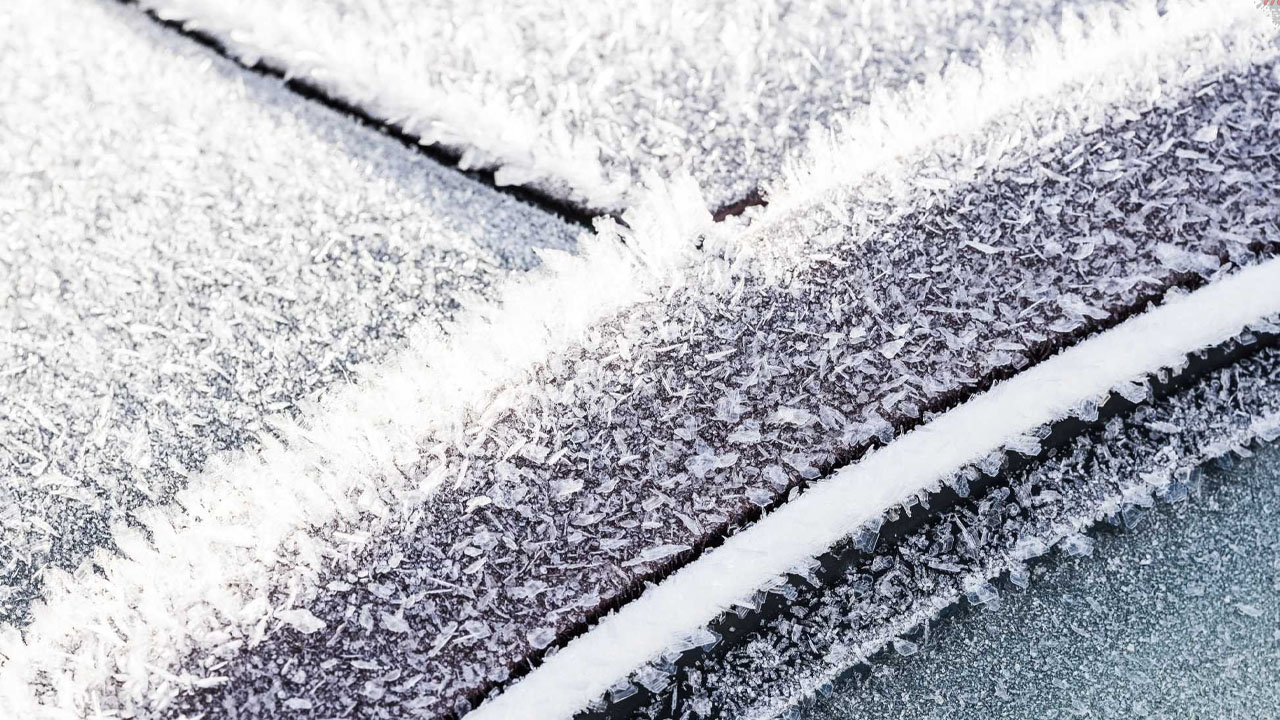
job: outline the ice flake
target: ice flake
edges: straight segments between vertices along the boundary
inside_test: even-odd
[[[484,507],[492,503],[494,501],[489,496],[483,495],[470,498],[465,505],[464,512],[468,514],[479,508]]]
[[[1069,294],[1062,294],[1057,300],[1058,304],[1063,310],[1075,316],[1097,319],[1104,319],[1108,317],[1108,313],[1103,309],[1087,303],[1077,295]]]
[[[715,454],[708,451],[701,453],[690,458],[686,463],[686,468],[690,475],[698,479],[704,479],[706,475],[717,467],[718,458]]]
[[[780,489],[784,489],[789,486],[791,482],[785,471],[779,465],[769,465],[764,468],[763,475],[768,482],[776,488]]]
[[[982,581],[974,581],[967,586],[965,591],[967,600],[971,605],[988,607],[993,608],[999,606],[999,594],[995,587],[988,582]]]
[[[1155,252],[1157,258],[1163,266],[1175,272],[1190,273],[1196,273],[1206,275],[1218,270],[1221,264],[1216,256],[1179,247],[1169,243],[1162,242],[1156,245]]]
[[[762,438],[760,426],[758,422],[754,421],[746,421],[727,437],[727,440],[732,443],[747,445],[752,445],[760,442]]]
[[[1125,399],[1133,403],[1139,403],[1145,400],[1149,396],[1150,390],[1148,383],[1140,381],[1130,381],[1117,385],[1113,390]]]
[[[1061,551],[1070,557],[1091,556],[1093,551],[1094,541],[1089,537],[1079,533],[1075,533],[1065,537],[1057,544]]]
[[[581,478],[575,477],[565,479],[557,483],[556,497],[561,500],[568,498],[578,492],[583,488],[584,484]]]
[[[1219,126],[1215,124],[1210,124],[1202,127],[1191,136],[1191,141],[1199,143],[1206,144],[1215,142],[1219,135]]]
[[[878,348],[878,352],[886,359],[893,359],[899,354],[908,342],[907,338],[900,339],[884,343]]]
[[[738,392],[734,391],[717,401],[715,408],[715,419],[726,423],[733,424],[739,422],[742,415],[748,409]]]
[[[1041,451],[1041,446],[1040,439],[1036,437],[1028,435],[1019,435],[1006,442],[1006,449],[1010,451],[1015,451],[1029,458],[1035,457],[1039,455]]]
[[[1009,569],[1009,579],[1012,584],[1018,588],[1024,590],[1028,588],[1030,584],[1030,573],[1026,565],[1019,563]]]
[[[690,546],[681,544],[663,544],[665,545],[652,546],[645,549],[639,553],[637,557],[623,563],[623,567],[630,567],[641,564],[654,562],[691,549]]]
[[[1011,556],[1015,559],[1023,562],[1044,555],[1049,549],[1047,544],[1042,540],[1033,536],[1029,536],[1020,538],[1011,552]]]
[[[650,665],[646,665],[634,674],[636,682],[637,682],[650,692],[655,694],[660,693],[668,687],[672,680],[671,675],[660,670]]]
[[[613,703],[618,703],[634,695],[638,692],[638,688],[630,682],[624,679],[617,682],[610,687],[608,691],[610,698]]]
[[[530,631],[526,634],[526,638],[532,647],[538,649],[542,649],[548,646],[554,641],[556,634],[553,628],[541,627]]]
[[[854,547],[861,552],[865,553],[869,553],[873,552],[878,542],[882,519],[879,519],[858,530],[853,541]]]
[[[1179,434],[1182,430],[1181,426],[1165,421],[1154,421],[1147,424],[1148,428],[1156,432],[1172,435]]]
[[[783,424],[804,427],[813,424],[817,419],[812,413],[800,408],[783,406],[778,408],[771,414],[766,422],[770,425],[776,425]]]
[[[1264,613],[1262,609],[1253,604],[1241,603],[1237,603],[1235,607],[1239,613],[1250,618],[1257,618],[1262,617]]]
[[[402,612],[398,612],[393,614],[383,612],[379,616],[383,626],[388,630],[395,633],[404,633],[409,632],[411,628],[404,618]]]
[[[964,244],[968,247],[988,255],[1000,252],[1000,249],[992,245],[974,240],[966,240]]]
[[[314,615],[309,610],[302,608],[277,612],[276,617],[286,624],[304,634],[311,634],[325,627],[325,623]]]

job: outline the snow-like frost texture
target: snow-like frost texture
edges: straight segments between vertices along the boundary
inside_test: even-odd
[[[1030,132],[1002,144],[997,161],[974,171],[972,138],[888,163],[858,192],[827,197],[798,213],[770,214],[737,238],[724,228],[702,230],[700,260],[668,276],[668,284],[585,331],[578,342],[553,354],[457,433],[424,440],[424,452],[403,471],[439,489],[409,518],[394,520],[383,540],[356,563],[364,573],[343,570],[349,586],[318,597],[312,608],[322,617],[343,618],[351,607],[386,605],[366,590],[368,583],[395,583],[406,598],[427,592],[408,612],[430,626],[474,616],[498,617],[484,641],[450,642],[414,667],[440,687],[434,696],[388,691],[378,702],[385,709],[448,706],[445,698],[500,686],[531,651],[525,632],[550,622],[564,638],[586,630],[601,612],[669,573],[676,557],[639,561],[644,550],[665,545],[697,547],[838,464],[929,420],[933,414],[1053,354],[1179,285],[1201,281],[1161,266],[1154,250],[1157,241],[1224,255],[1233,267],[1256,265],[1274,251],[1269,229],[1277,210],[1260,194],[1277,170],[1249,153],[1276,144],[1276,131],[1263,118],[1276,93],[1265,70],[1250,63],[1268,54],[1248,29],[1205,13],[1199,20],[1216,38],[1135,44],[1133,76],[1143,78],[1133,95],[1115,91],[1096,107],[1089,96],[1112,75],[1086,76],[1051,100],[1018,109],[1009,125],[1053,128],[1051,143]],[[433,648],[346,625],[340,638],[273,638],[221,670],[240,678],[220,690],[184,698],[188,711],[252,699],[253,678],[272,678],[285,656],[321,675],[336,649],[355,643],[401,667]],[[1210,165],[1167,144],[1221,112],[1225,128]],[[305,687],[318,707],[339,709],[348,703],[341,683]],[[945,192],[913,182],[941,168],[957,173]],[[1016,252],[982,252],[968,240],[1017,248]],[[1036,426],[1019,429],[1026,450],[1039,438]],[[576,477],[582,488],[562,499],[556,490]],[[459,511],[478,495],[493,501],[464,515]],[[1212,221],[1190,221],[1205,208],[1224,208]],[[1250,174],[1228,183],[1216,164]],[[512,593],[532,580],[547,588],[532,595]],[[1069,288],[1076,302],[1053,303],[1059,288]],[[1079,127],[1082,107],[1101,124]],[[878,348],[905,339],[891,359]],[[748,608],[758,602],[748,594],[733,600]],[[1073,400],[1073,407],[1087,407],[1096,396]]]
[[[21,172],[1,177],[19,188],[0,200],[0,223],[45,222],[43,233],[10,232],[0,266],[45,309],[60,283],[90,273],[102,283],[85,325],[124,345],[103,358],[146,365],[120,374],[124,387],[92,382],[87,412],[74,412],[77,452],[94,450],[93,422],[113,431],[117,407],[137,381],[151,409],[126,402],[129,435],[120,454],[135,483],[118,497],[107,483],[94,509],[128,507],[133,517],[108,529],[116,551],[74,544],[74,574],[44,565],[44,595],[25,630],[0,633],[0,706],[16,717],[82,716],[100,711],[142,716],[163,711],[180,691],[199,691],[227,681],[215,666],[276,634],[331,638],[335,625],[303,635],[276,614],[310,606],[317,592],[354,588],[361,547],[434,490],[443,478],[406,475],[425,437],[449,438],[466,420],[502,410],[500,389],[604,316],[648,296],[693,261],[694,237],[711,222],[703,200],[688,179],[655,184],[651,201],[629,210],[626,227],[607,221],[571,255],[575,229],[447,171],[379,135],[284,92],[276,82],[251,77],[125,8],[62,1],[24,2],[0,8],[0,64],[13,63],[9,100],[1,109]],[[97,268],[78,267],[74,257],[54,262],[60,233],[79,232],[94,226],[138,257],[106,257]],[[234,445],[212,421],[220,412],[259,445],[252,453],[169,457],[145,433],[173,433],[211,450]],[[493,629],[463,617],[437,624],[431,647],[479,641]],[[215,311],[172,319],[150,293],[161,288],[177,302],[184,286]],[[43,196],[54,171],[61,212],[12,211],[11,203]],[[404,637],[370,608],[340,626]],[[362,701],[375,703],[404,687],[376,677],[361,680]],[[137,213],[115,217],[106,199],[81,192],[97,180]],[[30,432],[26,417],[12,436],[29,448],[72,433]],[[0,379],[10,389],[22,387],[47,369],[38,363]],[[538,243],[550,248],[530,276],[504,280],[504,267],[528,268]],[[152,497],[148,472],[172,473],[182,481]],[[27,517],[6,511],[6,532],[31,533]],[[260,398],[271,412],[305,408],[266,420],[264,409],[228,401]],[[4,488],[38,500],[39,485],[11,483]],[[23,409],[59,399],[62,382]],[[20,477],[45,463],[18,456]],[[308,395],[334,379],[337,387],[316,401]],[[18,251],[35,253],[36,264],[14,261]],[[199,239],[209,257],[183,245]],[[72,140],[42,145],[51,132]],[[545,459],[533,444],[521,456]],[[19,325],[15,340],[37,337]],[[359,673],[385,666],[351,665]],[[165,189],[142,186],[160,177]],[[80,534],[54,534],[73,544]],[[6,405],[2,423],[17,415]],[[393,619],[400,608],[379,608]]]
[[[246,64],[264,64],[357,106],[426,143],[439,143],[460,153],[463,167],[495,167],[497,183],[533,186],[597,210],[619,210],[632,202],[646,171],[666,176],[689,169],[718,208],[742,200],[779,174],[787,158],[803,150],[812,128],[831,128],[888,89],[901,87],[960,63],[975,63],[994,46],[1029,46],[1051,26],[1079,24],[1082,9],[1119,7],[1106,0],[967,0],[942,4],[929,0],[872,0],[852,7],[834,0],[799,4],[770,0],[702,3],[598,1],[569,3],[527,0],[489,2],[394,0],[337,3],[320,0],[143,0],[139,4],[165,18],[189,23],[219,40]]]
[[[231,453],[299,441],[286,428],[312,409],[325,389],[366,381],[368,367],[422,335],[437,334],[468,304],[492,301],[508,273],[537,265],[537,251],[572,249],[578,230],[466,179],[378,134],[357,126],[143,20],[129,10],[22,0],[0,10],[0,158],[0,323],[0,437],[0,622],[26,623],[46,570],[76,571],[119,523],[133,524],[147,508],[168,503],[201,470],[226,463]]]
[[[775,718],[792,703],[829,692],[832,679],[890,647],[897,652],[902,632],[923,626],[954,602],[990,599],[989,585],[1005,572],[1014,588],[1027,588],[1032,580],[1026,564],[1012,559],[1028,537],[1047,538],[1067,556],[1091,556],[1095,540],[1084,532],[1129,498],[1152,492],[1152,478],[1167,476],[1185,484],[1207,461],[1246,452],[1251,442],[1269,442],[1264,434],[1280,419],[1280,350],[1271,348],[1208,375],[1170,397],[1158,399],[1077,438],[1047,457],[1002,480],[998,486],[931,519],[925,526],[847,568],[844,581],[802,595],[795,605],[720,658],[700,661],[678,677],[675,687],[655,698],[636,717],[667,717],[675,694],[677,716],[695,720],[717,714],[753,719]],[[1173,423],[1186,430],[1176,440],[1149,428],[1154,423]],[[1019,501],[1009,488],[1033,488],[1034,502]],[[1246,602],[1235,611],[1247,619],[1254,608]],[[893,575],[892,584],[868,582]]]

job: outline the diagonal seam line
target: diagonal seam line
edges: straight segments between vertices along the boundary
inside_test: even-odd
[[[286,89],[303,98],[332,110],[398,141],[408,150],[425,155],[444,167],[461,174],[495,191],[515,198],[544,212],[559,216],[568,222],[591,230],[594,218],[604,213],[588,206],[564,199],[533,186],[498,184],[493,170],[466,170],[457,165],[464,154],[442,144],[424,144],[391,122],[377,118],[356,104],[337,97],[317,85],[302,78],[290,77],[283,71],[263,62],[249,64],[238,59],[219,38],[178,21],[162,18],[153,10],[140,7],[137,0],[114,0],[123,5],[130,6],[159,25],[211,50],[248,72],[279,79]]]
[[[554,655],[518,683],[467,716],[468,720],[560,718],[570,716],[604,693],[613,684],[788,569],[819,554],[863,524],[941,482],[954,470],[1000,449],[1009,440],[1036,427],[1068,416],[1079,404],[1160,369],[1181,364],[1189,353],[1225,342],[1248,326],[1280,311],[1280,260],[1272,260],[1236,273],[1195,292],[1174,299],[1037,365],[911,432],[820,483],[653,588]]]

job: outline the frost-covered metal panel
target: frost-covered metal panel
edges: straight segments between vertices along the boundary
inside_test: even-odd
[[[899,88],[963,63],[974,64],[989,47],[1028,45],[1063,23],[1079,25],[1081,12],[1119,5],[1097,0],[951,0],[875,0],[871,2],[696,2],[672,1],[499,2],[388,0],[143,0],[139,5],[215,38],[247,64],[261,63],[318,88],[429,143],[440,143],[460,153],[464,167],[496,167],[498,183],[529,184],[591,209],[613,212],[629,205],[647,172],[667,176],[685,167],[702,186],[714,209],[740,202],[775,178],[816,128],[832,128],[879,92]],[[1109,21],[1095,13],[1089,23]]]
[[[229,665],[238,678],[219,690],[189,696],[190,711],[227,704],[261,712],[263,688],[286,657],[332,681],[289,687],[298,702],[335,712],[356,702],[443,713],[499,682],[554,641],[577,632],[606,609],[632,599],[646,580],[662,578],[701,546],[801,485],[993,383],[1114,322],[1176,284],[1197,284],[1272,253],[1274,212],[1261,191],[1277,168],[1252,154],[1278,141],[1262,110],[1276,95],[1270,65],[1227,62],[1185,86],[1166,85],[1159,103],[1130,96],[1097,127],[1072,125],[1082,105],[1064,101],[1056,144],[1030,141],[1008,148],[987,168],[937,184],[939,160],[929,153],[896,176],[881,175],[849,194],[836,193],[741,238],[707,237],[703,257],[650,300],[627,307],[593,327],[582,342],[552,355],[459,442],[437,442],[408,473],[443,481],[436,495],[362,563],[369,572],[337,578],[308,610],[325,623],[326,632],[283,634]],[[368,664],[331,664],[337,648],[358,645]],[[1211,222],[1184,222],[1192,208],[1219,208]],[[896,206],[863,192],[882,180]],[[402,686],[406,666],[431,692]],[[1209,146],[1205,126],[1234,127]]]
[[[1042,462],[1001,476],[995,486],[926,519],[916,531],[884,543],[844,569],[842,581],[793,597],[792,611],[775,617],[744,642],[678,678],[679,711],[747,718],[877,717],[897,712],[905,698],[926,717],[932,708],[961,717],[987,717],[996,709],[1018,715],[1115,707],[1121,714],[1161,714],[1274,704],[1266,644],[1275,603],[1267,587],[1269,547],[1276,531],[1273,503],[1280,420],[1280,352],[1273,348],[1208,375],[1179,392],[1144,404],[1067,444]],[[669,693],[636,716],[663,716]]]
[[[122,8],[56,0],[5,3],[0,19],[0,381],[0,621],[23,622],[47,569],[73,570],[107,539],[114,524],[133,522],[139,510],[166,502],[219,453],[255,449],[311,406],[324,389],[362,381],[365,367],[407,344],[409,336],[438,333],[466,304],[489,300],[508,274],[537,264],[536,248],[571,249],[576,229],[457,175],[399,144],[290,94]]]
[[[0,685],[7,699],[86,712],[99,706],[140,715],[236,708],[249,716],[292,709],[331,714],[439,714],[459,711],[679,564],[805,483],[1101,329],[1115,325],[1169,291],[1212,283],[1264,261],[1275,251],[1275,205],[1274,49],[1270,38],[1216,5],[1198,5],[1162,18],[1137,11],[1112,31],[995,57],[985,73],[953,73],[875,106],[839,142],[817,146],[850,162],[836,172],[816,159],[753,226],[711,224],[692,182],[655,183],[654,208],[602,226],[580,257],[555,257],[547,273],[507,291],[505,305],[473,316],[445,340],[417,342],[394,367],[286,430],[257,458],[204,472],[179,498],[183,509],[147,515],[143,531],[117,533],[124,557],[96,556],[105,572],[62,581],[23,641],[6,635]],[[1076,51],[1105,61],[1062,65]],[[597,671],[574,675],[598,684]]]

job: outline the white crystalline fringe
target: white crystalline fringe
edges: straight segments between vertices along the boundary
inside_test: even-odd
[[[231,54],[249,67],[260,63],[291,78],[302,79],[429,144],[438,144],[463,152],[459,165],[465,169],[497,169],[496,183],[528,185],[562,193],[596,210],[617,210],[624,194],[632,189],[628,178],[606,178],[598,157],[600,143],[586,136],[574,136],[562,127],[539,135],[532,130],[555,120],[520,111],[502,103],[431,87],[415,80],[412,69],[378,62],[361,44],[357,34],[321,48],[324,36],[297,32],[296,21],[306,17],[307,7],[278,7],[281,20],[273,23],[255,0],[138,0],[138,4],[166,20],[180,22],[185,28],[209,34],[223,43]],[[498,52],[503,44],[497,41],[489,49]]]
[[[1191,294],[1180,296],[1019,374],[838,472],[648,591],[549,658],[524,679],[468,715],[468,720],[567,718],[603,694],[613,683],[650,661],[797,564],[823,553],[832,545],[890,509],[936,488],[955,471],[1003,448],[1012,439],[1071,415],[1076,408],[1122,385],[1185,362],[1187,354],[1228,341],[1250,325],[1280,312],[1280,259],[1239,271]]]
[[[324,564],[345,559],[363,536],[377,531],[378,519],[420,502],[444,477],[417,486],[397,469],[417,459],[423,438],[448,438],[470,417],[501,410],[501,387],[510,386],[535,363],[575,339],[592,323],[671,283],[695,257],[692,236],[716,232],[693,181],[684,178],[666,186],[655,181],[646,205],[627,212],[628,230],[606,221],[595,238],[584,240],[579,255],[556,252],[544,256],[544,269],[511,283],[496,306],[470,312],[448,337],[417,337],[400,357],[364,372],[365,382],[336,391],[303,423],[276,422],[285,444],[268,445],[260,453],[215,459],[178,497],[176,507],[156,508],[142,517],[151,542],[137,529],[117,527],[113,535],[126,558],[98,550],[95,560],[105,574],[52,572],[46,579],[46,603],[33,609],[33,623],[22,633],[9,627],[0,638],[0,718],[65,718],[134,713],[147,718],[185,687],[219,682],[174,675],[193,650],[219,656],[260,640],[271,626],[284,622],[306,632],[320,631],[315,616],[294,609],[314,597]]]
[[[1008,151],[1030,144],[1051,145],[1066,132],[1101,120],[1119,104],[1129,102],[1147,105],[1163,95],[1195,87],[1206,73],[1257,60],[1258,51],[1275,44],[1276,29],[1259,22],[1253,0],[1197,0],[1175,4],[1161,17],[1154,2],[1142,2],[1120,11],[1105,5],[1085,14],[1084,22],[1067,13],[1058,32],[1044,25],[1035,30],[1030,52],[1016,54],[995,45],[984,51],[978,68],[955,64],[946,73],[897,91],[885,90],[838,128],[812,132],[807,150],[788,164],[782,178],[766,188],[771,218],[778,220],[859,181],[871,172],[883,173],[910,157],[928,156],[951,176],[939,180],[946,185],[1026,159]],[[960,139],[961,146],[944,157],[935,145],[942,139]]]

